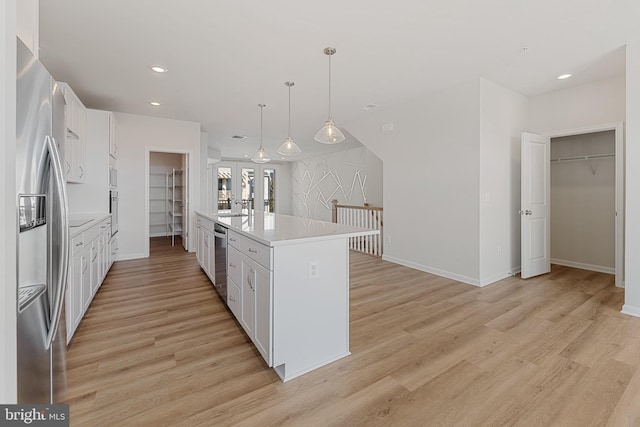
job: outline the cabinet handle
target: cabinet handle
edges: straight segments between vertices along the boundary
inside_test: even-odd
[[[257,253],[257,250],[250,248],[247,250],[252,253]]]
[[[80,177],[81,178],[83,178],[84,174],[84,170],[82,166],[79,166],[80,172],[81,170]]]
[[[231,237],[229,237],[229,240],[232,242],[236,242],[236,239]]]
[[[236,268],[236,265],[232,263],[229,263],[229,266],[232,268]]]
[[[70,173],[71,169],[71,165],[69,161],[66,161],[66,164],[68,169],[66,173],[64,173],[68,175]]]
[[[236,301],[232,296],[229,296],[229,300],[233,302],[237,302]]]
[[[77,247],[82,246],[83,246],[83,242],[78,242],[75,246]]]

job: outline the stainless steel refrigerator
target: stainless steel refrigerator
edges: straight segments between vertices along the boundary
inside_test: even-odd
[[[19,226],[17,231],[18,284],[17,345],[18,403],[58,403],[64,401],[66,385],[65,361],[66,347],[66,331],[64,305],[69,257],[68,213],[65,183],[59,148],[65,137],[64,100],[59,87],[42,64],[35,58],[22,42],[17,40],[17,85],[16,208]]]

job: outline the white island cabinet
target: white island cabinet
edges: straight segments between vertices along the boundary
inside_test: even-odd
[[[379,231],[284,215],[267,214],[250,217],[228,217],[196,212],[201,221],[210,220],[227,228],[227,305],[269,366],[274,368],[284,382],[349,355],[349,261],[348,238],[375,234]]]

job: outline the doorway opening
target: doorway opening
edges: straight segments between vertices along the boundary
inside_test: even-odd
[[[188,154],[181,153],[149,151],[148,199],[148,227],[149,239],[153,238],[154,242],[158,243],[158,237],[164,237],[170,246],[181,246],[188,251],[189,204],[188,167]]]
[[[548,134],[551,140],[550,196],[551,200],[550,216],[551,238],[550,263],[615,275],[615,284],[619,287],[624,286],[624,259],[623,255],[624,245],[623,191],[624,169],[622,123]]]

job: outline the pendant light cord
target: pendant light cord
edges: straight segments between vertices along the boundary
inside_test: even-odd
[[[261,110],[261,119],[260,136],[260,149],[262,149],[263,128],[263,109],[264,105],[262,105],[260,106]]]
[[[289,139],[291,136],[291,85],[288,85],[289,93],[289,114],[288,133]]]
[[[329,120],[331,120],[331,58],[332,54],[327,56],[329,56]]]

